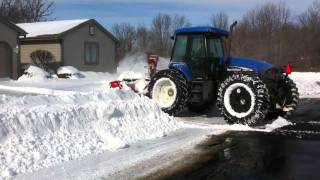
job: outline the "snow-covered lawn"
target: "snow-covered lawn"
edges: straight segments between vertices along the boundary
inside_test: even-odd
[[[294,81],[296,83],[299,90],[300,96],[300,98],[320,98],[320,73],[318,72],[295,72],[290,75],[290,76]]]
[[[271,124],[267,125],[265,129],[255,129],[241,125],[215,125],[187,123],[178,119],[169,116],[161,111],[159,107],[146,97],[134,93],[126,88],[122,90],[109,89],[109,82],[116,79],[145,77],[147,64],[138,60],[146,58],[142,54],[126,59],[121,65],[117,74],[86,72],[78,72],[74,69],[67,68],[60,71],[67,72],[75,72],[80,73],[82,77],[73,79],[43,78],[48,75],[33,69],[37,75],[32,77],[24,76],[17,81],[6,81],[0,82],[0,90],[21,92],[33,94],[19,97],[8,95],[0,95],[0,178],[13,177],[24,177],[24,173],[38,172],[47,178],[61,178],[65,175],[69,177],[79,176],[83,179],[101,177],[151,157],[174,151],[185,146],[182,145],[205,139],[210,134],[219,134],[229,130],[256,131],[264,131],[269,132],[275,129],[290,124],[284,119],[280,118]],[[292,77],[298,85],[302,97],[320,97],[319,73],[294,73]],[[86,169],[80,168],[75,172],[75,164],[87,164],[91,165],[92,169],[86,173],[80,173]],[[174,138],[177,132],[188,138]],[[163,67],[167,63],[165,59],[161,59],[160,63]],[[103,158],[99,163],[93,163],[97,157]],[[139,151],[137,152],[137,144],[139,144]],[[131,158],[124,158],[127,154]],[[52,172],[49,177],[47,172]],[[95,164],[100,167],[93,167]]]

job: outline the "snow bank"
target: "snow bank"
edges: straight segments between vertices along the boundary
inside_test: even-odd
[[[271,124],[267,124],[263,127],[257,128],[253,128],[247,125],[237,124],[230,125],[228,124],[222,124],[224,125],[218,124],[212,125],[201,123],[197,123],[191,122],[193,123],[188,122],[184,122],[184,127],[192,128],[211,129],[215,131],[220,130],[217,132],[221,133],[221,129],[223,131],[252,131],[267,132],[271,132],[274,130],[285,126],[292,125],[292,123],[285,119],[281,117],[277,118],[279,119],[274,120]]]
[[[71,66],[61,66],[63,67],[59,67],[57,71],[57,74],[69,74],[71,75],[80,73],[79,72],[79,70]]]
[[[25,71],[23,75],[17,80],[21,82],[26,81],[44,81],[48,79],[49,76],[50,78],[50,74],[42,69],[36,66],[30,65]]]
[[[290,76],[294,81],[296,83],[299,90],[300,96],[302,98],[320,98],[320,73],[318,72],[295,72],[290,75]]]
[[[0,95],[0,177],[11,177],[22,173],[34,171],[45,167],[49,167],[62,162],[68,161],[88,155],[100,153],[106,150],[112,151],[117,149],[126,147],[131,144],[141,140],[157,138],[162,136],[181,127],[179,123],[171,117],[164,113],[152,102],[148,98],[137,95],[128,91],[114,91],[110,90],[102,93],[80,94],[53,96],[40,95],[36,96],[12,97]]]
[[[81,74],[79,70],[71,66],[61,66],[63,67],[59,67],[57,71],[58,76],[59,75],[62,75],[66,77],[64,78],[73,79],[77,79],[84,78],[84,75]]]

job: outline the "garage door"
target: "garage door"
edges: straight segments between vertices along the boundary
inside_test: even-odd
[[[10,49],[6,43],[1,43],[0,41],[0,78],[4,78],[12,76],[11,75],[11,56]]]

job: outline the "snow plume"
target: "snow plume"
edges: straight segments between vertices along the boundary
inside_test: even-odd
[[[147,55],[143,53],[137,53],[132,55],[128,55],[123,59],[121,60],[118,68],[117,71],[119,75],[118,79],[120,80],[125,79],[142,79],[148,76],[148,68]]]
[[[119,75],[119,80],[126,79],[142,79],[148,76],[148,67],[147,54],[143,53],[134,53],[136,54],[131,54],[126,56],[120,63],[118,68],[117,71]],[[157,70],[162,70],[168,68],[169,61],[170,60],[162,57],[160,57],[158,63]]]
[[[117,149],[126,147],[133,143],[141,140],[157,138],[177,129],[181,126],[175,119],[162,112],[158,106],[151,102],[148,98],[137,95],[129,91],[116,91],[111,90],[99,93],[81,94],[79,93],[70,95],[50,96],[43,95],[35,96],[13,97],[1,95],[0,99],[0,179],[14,176],[22,173],[34,171],[43,168],[52,166],[58,163],[68,161],[88,155],[100,153],[106,150],[112,151]]]

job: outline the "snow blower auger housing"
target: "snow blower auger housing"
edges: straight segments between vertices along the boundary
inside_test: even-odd
[[[290,116],[296,108],[298,102],[299,96],[298,90],[295,84],[288,76],[291,72],[291,66],[281,67],[259,60],[243,58],[231,57],[230,54],[232,34],[232,30],[236,23],[230,27],[230,32],[224,30],[211,27],[193,27],[177,29],[173,38],[175,40],[170,63],[168,69],[157,72],[151,79],[148,89],[148,96],[152,99],[166,112],[172,115],[178,115],[187,106],[191,112],[202,112],[208,109],[212,104],[216,103],[218,108],[229,124],[238,123],[245,124],[252,126],[263,123],[268,115],[284,116],[285,117]]]

